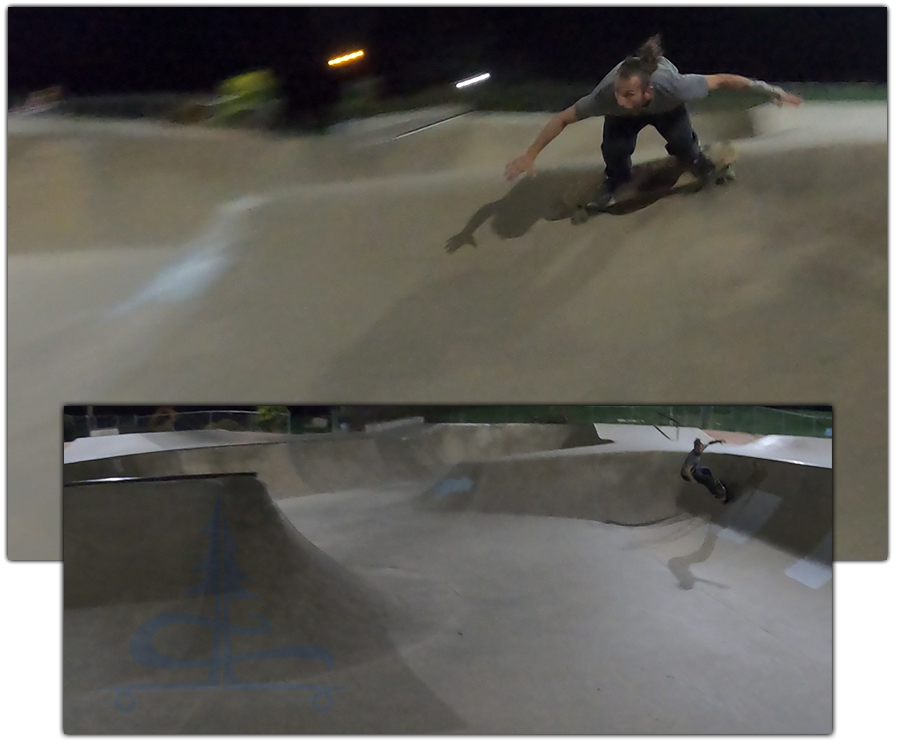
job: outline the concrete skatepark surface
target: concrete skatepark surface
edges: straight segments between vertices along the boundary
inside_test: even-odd
[[[63,729],[67,733],[404,733],[815,734],[832,732],[832,616],[830,468],[732,453],[707,456],[715,471],[752,474],[735,504],[724,507],[676,476],[683,454],[612,443],[433,464],[426,472],[424,460],[482,433],[471,429],[424,440],[407,452],[420,458],[417,475],[403,470],[399,444],[377,453],[370,439],[319,440],[297,465],[312,465],[317,487],[300,486],[294,467],[263,465],[258,478],[251,473],[76,483],[64,487]],[[358,463],[357,481],[346,480],[350,456]],[[209,448],[230,455],[245,445]],[[76,463],[107,465],[123,457]],[[275,443],[251,447],[276,452]]]
[[[372,147],[338,139],[286,139],[150,125],[9,119],[9,558],[55,559],[59,549],[59,408],[63,403],[560,402],[605,403],[830,403],[839,415],[838,463],[855,469],[836,476],[836,559],[885,559],[887,552],[887,216],[886,105],[809,106],[793,111],[754,110],[751,117],[697,119],[704,139],[740,135],[739,181],[725,190],[659,202],[633,215],[600,218],[580,227],[545,220],[556,197],[577,176],[599,169],[600,122],[577,123],[541,155],[538,177],[511,185],[502,180],[503,164],[531,141],[543,116],[466,115],[418,134]],[[647,129],[641,136],[640,155],[659,155],[659,138]]]

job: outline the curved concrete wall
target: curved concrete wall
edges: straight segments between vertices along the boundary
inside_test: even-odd
[[[384,685],[412,714],[404,723],[412,731],[437,731],[452,724],[452,717],[405,665],[387,631],[388,617],[394,627],[406,617],[402,609],[305,539],[269,498],[264,486],[252,476],[232,475],[200,478],[73,485],[64,489],[63,731],[74,734],[283,733],[384,731],[396,717],[386,717],[382,699]],[[340,710],[321,712],[331,701],[340,701]]]
[[[212,445],[178,449],[161,450],[89,460],[67,462],[64,467],[64,482],[71,482],[114,477],[135,477],[142,478],[227,472],[256,472],[276,499],[407,481],[422,481],[436,476],[448,466],[463,460],[600,443],[592,426],[507,424],[503,425],[447,425],[407,428],[376,434],[349,434],[313,435],[273,442],[248,445]],[[122,445],[132,445],[134,436],[119,436]],[[169,443],[187,439],[174,435],[158,442]],[[116,440],[104,438],[104,445],[111,449]],[[206,439],[203,435],[192,438],[197,442]]]
[[[736,500],[726,506],[713,498],[703,486],[686,482],[679,477],[685,453],[654,451],[617,451],[601,448],[537,454],[496,460],[464,463],[452,469],[420,498],[421,507],[444,511],[469,511],[587,519],[624,526],[644,526],[665,522],[690,514],[731,528],[735,535],[749,535],[802,555],[812,554],[828,539],[827,562],[831,560],[830,540],[833,520],[833,490],[831,469],[739,455],[705,453],[703,461],[717,477],[735,490]]]
[[[663,508],[611,496],[634,488],[655,489],[632,473],[656,467],[663,495],[674,453],[597,453],[591,471],[584,471],[591,449],[575,449],[549,468],[550,454],[484,462],[474,491],[484,509],[503,507],[499,515],[422,512],[435,499],[397,492],[386,505],[381,493],[334,493],[306,501],[275,505],[258,479],[243,474],[69,485],[64,490],[63,730],[71,734],[382,733],[707,733],[826,734],[833,726],[830,565],[794,557],[760,541],[759,512],[711,523],[674,522],[661,529],[531,519],[511,510],[528,490],[533,512],[547,511],[568,493],[570,477],[597,483],[594,505],[606,505],[609,517]],[[756,484],[774,491],[775,468]]]

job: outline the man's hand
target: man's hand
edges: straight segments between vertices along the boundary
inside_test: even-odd
[[[780,108],[785,104],[796,107],[801,105],[804,101],[800,96],[791,94],[783,91],[777,98],[772,101]]]
[[[745,88],[769,98],[776,106],[781,107],[785,104],[796,107],[803,103],[802,97],[786,92],[780,87],[761,80],[752,79],[742,76],[724,73],[705,76],[710,90],[721,89],[741,90]]]
[[[472,232],[465,231],[451,237],[446,243],[445,248],[446,252],[452,253],[466,245],[470,245],[473,247],[478,247]]]
[[[534,159],[526,153],[518,157],[507,164],[505,170],[506,180],[513,181],[525,172],[532,177],[535,175],[535,168]]]

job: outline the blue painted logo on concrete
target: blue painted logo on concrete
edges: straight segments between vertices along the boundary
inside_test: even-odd
[[[438,483],[435,489],[435,494],[439,499],[451,494],[471,491],[474,486],[474,482],[467,477],[456,479],[445,479]]]
[[[216,616],[212,618],[177,612],[155,616],[139,627],[130,642],[130,656],[144,666],[165,669],[209,667],[209,675],[205,680],[167,683],[102,687],[116,692],[115,705],[122,712],[131,712],[137,704],[132,691],[153,690],[227,689],[233,690],[313,690],[312,705],[319,712],[329,711],[333,704],[332,692],[346,688],[310,684],[244,681],[236,678],[234,664],[258,660],[302,657],[319,661],[330,671],[334,663],[333,655],[326,649],[311,645],[291,646],[235,655],[231,651],[231,635],[251,636],[264,634],[270,630],[271,624],[265,617],[253,616],[261,624],[256,627],[235,626],[229,622],[229,601],[233,599],[259,599],[238,583],[249,578],[237,565],[234,554],[239,548],[227,528],[219,498],[209,521],[201,533],[210,534],[210,544],[205,558],[194,572],[202,574],[204,578],[183,595],[214,595]],[[213,629],[214,637],[211,657],[204,659],[185,659],[168,656],[157,651],[152,642],[155,634],[167,626],[181,623],[191,624]],[[318,699],[324,695],[327,705],[320,705]]]

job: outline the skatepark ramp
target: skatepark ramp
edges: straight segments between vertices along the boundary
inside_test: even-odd
[[[524,152],[548,116],[470,113],[409,137],[364,145],[353,135],[286,137],[233,130],[90,119],[9,117],[8,147],[9,173],[9,253],[146,246],[148,236],[156,246],[186,241],[198,234],[219,205],[247,196],[284,188],[453,171],[502,169],[508,154]],[[593,122],[570,127],[566,137],[548,147],[541,158],[553,165],[599,157],[599,137]],[[704,140],[752,136],[752,121],[747,112],[697,116],[696,126]],[[641,136],[641,151],[661,147],[657,133],[648,131]]]
[[[732,530],[735,535],[750,535],[802,557],[810,556],[830,567],[832,556],[833,490],[832,468],[771,459],[739,454],[744,445],[730,453],[705,452],[702,462],[735,493],[735,499],[725,507],[702,486],[681,480],[680,470],[690,443],[683,452],[631,450],[618,445],[559,451],[466,463],[453,468],[421,497],[422,506],[443,511],[465,511],[588,519],[614,525],[638,527],[657,525],[693,516]]]
[[[408,481],[421,481],[433,478],[449,466],[463,460],[575,446],[595,445],[602,442],[591,425],[502,424],[496,425],[444,424],[399,429],[381,433],[362,433],[296,436],[252,444],[225,445],[222,437],[181,433],[162,436],[145,435],[136,443],[134,435],[75,441],[66,456],[63,473],[66,482],[118,477],[144,478],[242,471],[257,473],[275,499]],[[159,442],[170,448],[77,461],[77,455],[91,455],[90,442],[102,442],[104,450],[115,451],[116,444],[133,445],[139,451],[145,439],[156,449]],[[178,440],[188,448],[175,449]],[[211,445],[196,445],[206,439]]]
[[[481,512],[433,512],[417,487],[328,493],[274,502],[254,475],[237,474],[78,483],[64,486],[63,722],[66,734],[391,733],[484,734],[829,733],[832,729],[832,590],[829,567],[786,552],[762,539],[757,530],[684,514],[658,525],[619,525],[548,516],[566,493],[565,478],[571,472],[590,482],[607,477],[606,519],[635,522],[679,509],[678,500],[617,502],[611,492],[634,490],[641,453],[600,455],[605,459],[627,459],[622,468],[582,473],[578,456],[604,447],[561,450],[560,471],[536,470],[544,455],[488,461],[469,473]],[[532,514],[517,513],[517,498],[525,496]]]
[[[373,682],[374,673],[389,681],[392,695],[409,713],[405,720],[411,731],[452,729],[452,717],[402,663],[388,634],[388,622],[395,628],[407,617],[403,610],[304,538],[273,503],[254,476],[233,474],[67,485],[64,490],[63,727],[69,734],[277,733],[386,731],[379,694],[387,685]],[[342,704],[342,711],[329,711],[336,701]]]
[[[462,117],[370,151],[352,151],[337,139],[279,139],[143,124],[9,121],[9,554],[14,560],[59,554],[59,467],[40,464],[58,451],[59,409],[63,403],[359,403],[555,403],[830,403],[841,416],[838,462],[855,470],[836,476],[836,552],[839,559],[883,559],[887,549],[887,175],[886,105],[878,104],[771,114],[781,125],[738,143],[737,183],[697,195],[666,198],[630,215],[600,217],[579,227],[551,219],[555,203],[576,180],[602,173],[599,120],[578,122],[542,154],[536,177],[509,184],[502,168],[537,132],[544,118]]]

